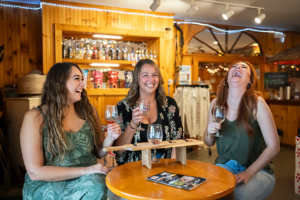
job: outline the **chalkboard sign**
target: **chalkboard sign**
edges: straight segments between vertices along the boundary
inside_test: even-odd
[[[288,83],[289,79],[289,73],[287,72],[275,72],[271,73],[264,73],[264,88],[265,90],[272,89],[279,89],[279,87],[283,87]]]

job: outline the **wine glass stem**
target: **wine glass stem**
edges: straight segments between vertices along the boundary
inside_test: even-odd
[[[154,149],[153,161],[157,160],[156,157],[156,149]]]

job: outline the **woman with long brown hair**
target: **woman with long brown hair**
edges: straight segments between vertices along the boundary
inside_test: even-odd
[[[99,118],[96,110],[89,102],[84,86],[83,76],[80,69],[77,65],[70,63],[56,63],[49,71],[43,89],[41,105],[27,112],[24,118],[21,130],[21,145],[24,162],[27,170],[23,192],[23,199],[80,199],[84,198],[91,199],[107,199],[107,190],[105,182],[105,176],[109,170],[97,162],[97,158],[102,158],[108,153],[103,151],[103,147],[111,146],[114,141],[120,136],[120,126],[116,123],[108,126],[108,137],[104,138]]]
[[[132,86],[128,93],[127,97],[118,103],[119,120],[116,122],[120,124],[122,133],[120,137],[116,140],[115,145],[120,145],[143,142],[148,142],[147,137],[147,129],[149,124],[161,124],[163,133],[163,139],[168,141],[182,138],[183,133],[182,130],[182,124],[178,107],[174,99],[165,95],[164,82],[159,68],[154,61],[147,59],[141,59],[136,65],[133,74],[133,79]],[[141,160],[141,151],[118,151],[117,156],[117,161],[119,165],[130,162]],[[145,116],[141,115],[142,113],[137,106],[137,102],[142,99],[150,101],[150,109],[149,114]],[[156,158],[171,158],[171,154],[175,159],[175,151],[170,148],[168,149],[161,149],[157,151]],[[139,122],[144,131],[138,129]]]
[[[270,110],[262,97],[255,91],[257,79],[256,73],[252,65],[247,62],[238,61],[231,64],[230,69],[219,85],[217,97],[211,102],[210,111],[208,117],[208,122],[204,136],[204,141],[208,146],[217,145],[218,156],[215,162],[215,164],[228,170],[234,174],[236,178],[236,183],[235,196],[237,200],[255,200],[266,199],[273,191],[275,184],[274,167],[271,161],[280,149],[278,136],[274,121]],[[221,124],[213,122],[213,118],[212,113],[214,106],[224,106],[226,110],[226,116],[225,121]],[[215,137],[218,130],[223,137]]]

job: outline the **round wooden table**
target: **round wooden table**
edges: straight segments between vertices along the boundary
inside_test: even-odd
[[[187,199],[193,200],[200,199],[218,199],[230,194],[234,191],[236,184],[236,179],[232,173],[222,168],[208,163],[191,160],[187,160],[187,164],[183,165],[179,162],[177,162],[173,159],[160,159],[161,162],[156,164],[152,164],[152,169],[149,169],[142,165],[141,161],[133,162],[122,165],[109,172],[106,178],[107,187],[115,194],[126,199],[164,199],[162,200]],[[163,172],[164,171],[180,174],[207,178],[208,181],[190,191],[146,180],[147,177]]]

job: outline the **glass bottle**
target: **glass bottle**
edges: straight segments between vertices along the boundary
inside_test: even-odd
[[[67,54],[66,45],[65,47],[65,42],[62,42],[62,58],[66,58]]]
[[[119,60],[121,60],[121,56],[119,48],[119,45],[117,45],[116,55],[116,59]]]
[[[136,61],[133,59],[135,58],[134,53],[135,55],[134,51],[134,47],[132,47],[132,52],[130,56],[130,60],[132,61]]]
[[[73,59],[73,53],[71,45],[71,42],[69,42],[68,53],[68,57],[69,59]]]

